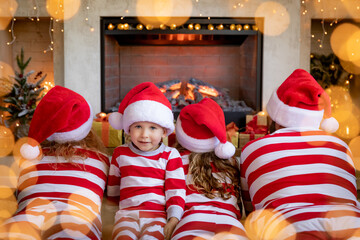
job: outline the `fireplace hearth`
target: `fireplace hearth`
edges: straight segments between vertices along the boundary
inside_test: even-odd
[[[153,28],[140,27],[137,18],[102,18],[102,22],[101,101],[101,108],[104,113],[116,110],[118,105],[129,90],[138,84],[147,81],[154,82],[164,93],[172,104],[175,118],[183,106],[199,101],[202,97],[209,97],[218,102],[225,112],[226,123],[234,122],[241,128],[245,123],[245,115],[252,112],[261,110],[262,82],[262,34],[257,29],[254,19],[212,18],[192,18],[179,27]],[[200,26],[198,30],[193,29],[195,25]],[[125,30],[124,24],[128,26]]]

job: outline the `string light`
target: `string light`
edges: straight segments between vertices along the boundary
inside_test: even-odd
[[[86,9],[85,23],[87,24],[90,30],[90,32],[94,32],[95,29],[94,28],[89,22],[89,11],[91,8],[90,4],[90,0],[87,0]]]
[[[11,29],[8,31],[11,32],[12,37],[12,41],[8,42],[7,41],[7,45],[10,45],[14,43],[16,39],[16,37],[14,33],[14,24],[16,20],[16,18],[13,18],[12,21],[11,25]]]
[[[167,29],[174,30],[182,29],[195,30],[206,29],[212,31],[216,30],[221,31],[232,30],[230,31],[238,30],[236,31],[249,30],[257,31],[260,29],[254,24],[243,24],[245,25],[237,24],[216,24],[216,26],[211,23],[191,23],[179,26],[175,24],[170,24],[168,27],[164,24],[160,24],[159,29],[164,30],[169,30]],[[107,30],[113,31],[120,30],[118,31],[131,30],[135,30],[139,31],[148,30],[153,30],[154,26],[150,24],[144,25],[140,23],[131,23],[133,24],[125,23],[109,23],[105,26]],[[311,36],[314,37],[314,35]]]
[[[53,51],[53,43],[54,45],[53,36],[53,31],[54,33],[53,24],[53,19],[51,16],[49,24],[49,32],[50,40],[50,44],[46,50],[44,50],[44,53],[47,53],[47,51]]]

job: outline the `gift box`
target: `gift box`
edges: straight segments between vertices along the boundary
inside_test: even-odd
[[[226,131],[227,141],[231,142],[235,147],[236,148],[240,147],[239,146],[239,133],[238,131],[239,129],[234,122],[232,122],[226,125]]]
[[[110,122],[102,121],[93,121],[92,128],[97,135],[101,138],[105,146],[106,147],[111,148],[120,146],[124,142],[122,141],[123,135],[122,130],[117,130],[112,127],[109,123]]]
[[[246,125],[245,130],[244,132],[240,132],[239,137],[239,147],[240,149],[244,147],[249,141],[265,136],[268,132],[267,121],[267,117],[265,114],[259,113],[255,115],[246,115]]]
[[[249,141],[265,136],[266,134],[245,133],[239,133],[239,149],[242,149]]]
[[[255,116],[256,118],[256,125],[261,126],[266,126],[267,128],[267,116],[261,112],[260,113],[253,115],[246,115],[246,124],[247,124],[253,120],[254,118]]]

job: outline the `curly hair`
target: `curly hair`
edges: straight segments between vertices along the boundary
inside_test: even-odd
[[[236,158],[226,159],[222,159],[216,156],[214,152],[198,153],[192,152],[189,156],[189,174],[191,174],[194,187],[198,191],[202,193],[207,197],[211,199],[219,196],[225,200],[230,198],[232,191],[239,200],[240,197],[240,175],[239,170],[236,165]],[[216,178],[213,174],[213,171],[211,163],[212,163],[219,173]]]
[[[76,148],[77,146],[87,150],[91,150],[95,152],[99,155],[99,153],[108,154],[108,152],[103,143],[101,139],[94,133],[92,128],[88,135],[83,139],[79,141],[59,143],[52,141],[45,141],[41,143],[42,147],[47,149],[46,154],[57,157],[64,157],[67,161],[72,163],[73,161],[78,159],[83,160],[88,157],[86,153],[79,153]]]

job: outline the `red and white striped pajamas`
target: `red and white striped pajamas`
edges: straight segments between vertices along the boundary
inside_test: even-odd
[[[243,226],[239,220],[241,218],[241,214],[238,203],[238,200],[234,193],[233,193],[229,199],[225,200],[220,197],[216,197],[211,199],[202,194],[194,188],[191,178],[192,178],[191,174],[188,174],[189,162],[189,151],[185,151],[181,153],[186,177],[186,182],[187,186],[186,191],[186,196],[185,211],[183,217],[176,227],[171,240],[183,240],[202,239],[206,240],[211,239],[234,239],[238,240],[243,239],[248,239]],[[213,176],[219,176],[221,173],[212,165]]]
[[[78,152],[87,152],[88,158],[81,160],[77,159],[73,161],[74,165],[68,162],[61,157],[57,159],[53,156],[45,156],[40,160],[25,160],[20,163],[20,172],[17,191],[18,209],[15,215],[4,223],[1,229],[0,236],[1,239],[83,239],[100,240],[102,228],[100,210],[109,167],[109,160],[107,156],[79,148]],[[46,148],[44,152],[46,155]]]
[[[252,204],[254,212],[247,217],[251,228],[247,229],[249,236],[255,236],[259,239],[263,239],[276,229],[276,239],[284,239],[288,238],[295,239],[349,239],[355,236],[360,236],[360,205],[357,199],[357,193],[354,163],[348,146],[341,140],[322,131],[302,128],[284,128],[262,138],[257,139],[247,144],[242,150],[240,162],[242,196],[246,208]]]
[[[176,149],[161,144],[159,148],[153,151],[147,152],[140,151],[130,143],[119,147],[115,149],[113,155],[110,167],[107,190],[107,194],[110,201],[119,203],[119,210],[116,214],[113,232],[113,239],[164,239],[163,228],[167,220],[172,217],[180,219],[184,211],[185,197],[185,181],[184,172],[180,155]]]

